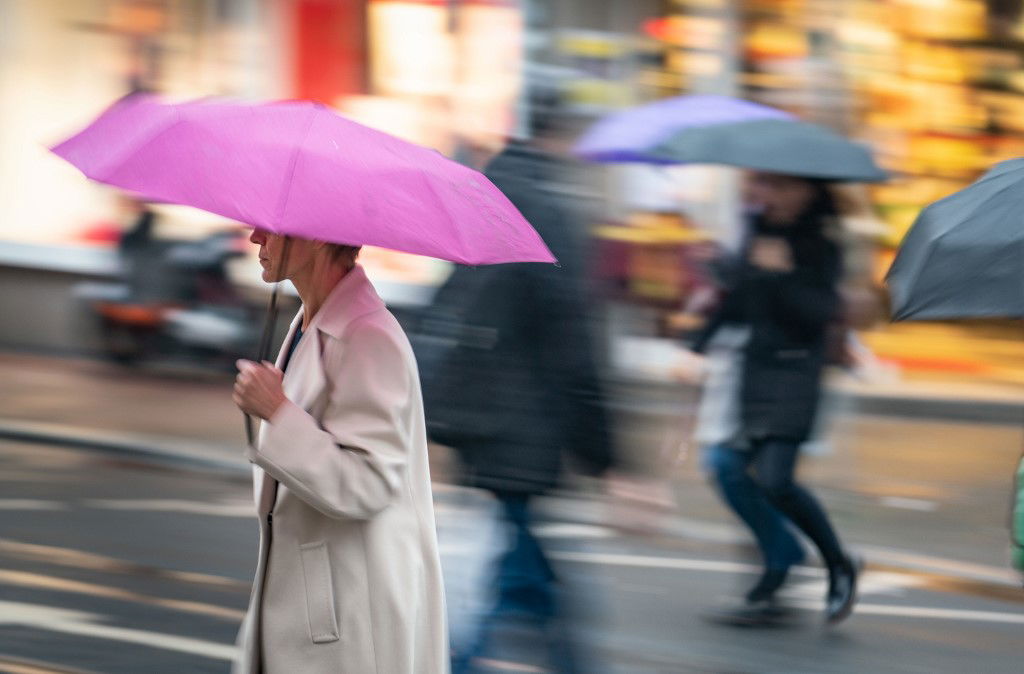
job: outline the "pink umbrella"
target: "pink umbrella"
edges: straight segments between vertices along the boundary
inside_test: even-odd
[[[482,175],[435,152],[340,117],[325,106],[309,102],[250,104],[210,99],[171,105],[149,95],[134,95],[117,102],[81,132],[51,149],[92,179],[130,191],[148,200],[192,206],[276,233],[343,244],[376,246],[468,264],[556,261],[541,238],[498,188]]]
[[[251,104],[209,99],[173,105],[147,95],[133,95],[119,101],[78,134],[51,149],[92,179],[127,190],[147,200],[192,206],[280,234],[351,245],[371,245],[468,264],[556,261],[538,234],[495,185],[481,174],[429,150],[345,119],[323,105],[307,102]],[[275,286],[265,321],[257,362],[267,357],[277,315]],[[247,416],[246,429],[251,444],[255,433]]]

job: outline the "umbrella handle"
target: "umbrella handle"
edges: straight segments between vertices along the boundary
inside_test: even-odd
[[[258,349],[256,363],[262,363],[268,356],[277,320],[278,310],[277,302],[279,287],[279,283],[274,285],[265,317],[263,329]],[[255,447],[255,431],[253,419],[250,415],[244,413],[246,435],[249,446]]]
[[[276,282],[273,287],[269,301],[257,354],[256,362],[261,363],[268,357],[276,325],[278,314],[277,300],[280,286],[280,282]],[[255,448],[255,432],[253,418],[249,415],[244,413],[246,435],[249,446]],[[283,242],[281,257],[281,264],[282,272],[286,270],[288,265],[291,240],[291,237],[285,236]]]

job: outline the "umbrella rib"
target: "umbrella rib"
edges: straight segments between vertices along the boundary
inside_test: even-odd
[[[290,196],[293,179],[298,160],[302,150],[308,138],[315,117],[320,108],[314,105],[311,109],[308,121],[301,140],[294,148],[289,163],[286,175],[285,182],[271,225],[276,228],[280,234],[281,222]]]

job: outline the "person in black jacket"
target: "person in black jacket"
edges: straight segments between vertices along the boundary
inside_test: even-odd
[[[567,459],[581,472],[601,476],[615,463],[593,342],[584,277],[583,235],[572,201],[557,189],[564,164],[535,143],[510,142],[484,171],[537,230],[558,260],[558,265],[508,264],[478,268],[459,266],[439,290],[420,327],[441,345],[419,351],[429,434],[433,440],[455,448],[464,468],[463,482],[494,494],[509,533],[508,544],[498,564],[495,586],[496,605],[467,647],[456,650],[453,671],[472,671],[473,659],[484,654],[495,620],[511,616],[529,619],[547,632],[551,663],[561,672],[579,671],[568,643],[558,581],[540,543],[531,531],[533,498],[558,485]]]
[[[811,493],[794,479],[800,445],[811,435],[821,395],[822,373],[828,357],[828,334],[840,311],[838,287],[841,271],[841,255],[828,230],[839,217],[826,183],[789,176],[755,173],[750,177],[748,197],[760,212],[752,219],[751,230],[730,289],[692,347],[700,353],[722,325],[746,326],[748,335],[742,354],[738,391],[738,427],[733,440],[717,450],[712,466],[726,501],[753,531],[766,563],[773,557],[773,506],[801,530],[817,547],[829,572],[826,614],[830,623],[840,622],[851,613],[856,593],[856,565],[843,548],[823,508]],[[746,624],[766,621],[779,614],[774,597],[785,581],[788,568],[766,565],[763,574],[745,597],[742,606],[721,616],[728,621]]]

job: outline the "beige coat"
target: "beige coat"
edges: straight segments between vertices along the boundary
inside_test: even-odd
[[[340,281],[310,324],[287,367],[283,387],[289,400],[261,430],[256,449],[250,448],[261,537],[258,565],[247,616],[240,631],[241,660],[233,671],[248,674],[338,673],[353,674],[441,674],[448,671],[449,651],[444,600],[428,466],[423,410],[416,363],[403,331],[378,296],[359,266]],[[302,316],[299,312],[278,361],[279,367]]]

